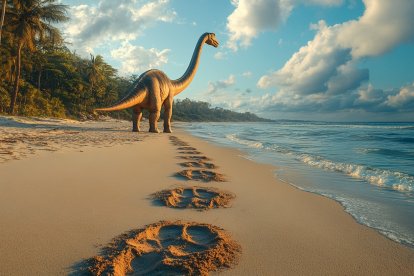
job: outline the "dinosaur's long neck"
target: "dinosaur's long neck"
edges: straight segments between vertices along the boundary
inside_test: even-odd
[[[198,41],[194,50],[192,58],[188,67],[184,74],[178,79],[172,81],[172,83],[174,87],[174,91],[175,91],[174,95],[176,95],[180,93],[187,88],[193,79],[195,75],[198,68],[200,55],[201,55],[202,48],[204,43],[207,38],[207,34],[203,34]]]

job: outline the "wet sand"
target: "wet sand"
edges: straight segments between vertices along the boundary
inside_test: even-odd
[[[322,274],[349,275],[414,275],[414,250],[393,242],[371,229],[359,224],[337,203],[321,196],[301,191],[276,179],[270,166],[255,163],[245,158],[236,150],[219,147],[196,138],[176,128],[173,134],[130,133],[130,123],[119,121],[98,122],[42,121],[24,120],[18,122],[0,117],[0,252],[0,275],[76,275],[84,273],[90,259],[104,254],[104,250],[123,234],[135,229],[146,229],[163,221],[173,222],[184,221],[186,226],[198,224],[205,229],[222,229],[230,242],[240,246],[240,252],[232,257],[230,267],[220,265],[186,271],[198,271],[234,275]],[[230,192],[234,197],[227,208],[213,208],[200,212],[193,208],[172,208],[154,202],[153,194],[178,187],[201,187]],[[147,262],[138,255],[139,250],[132,249],[131,261],[140,267]],[[181,240],[192,241],[194,246],[204,246],[205,252],[212,248],[210,243],[196,242],[190,230],[190,237]],[[171,252],[173,261],[181,255],[189,256],[179,244]],[[190,178],[176,175],[184,170],[192,170]],[[185,265],[192,269],[198,265],[185,259]],[[159,253],[160,248],[152,244],[151,254]],[[161,269],[181,269],[178,260],[176,266]],[[155,234],[150,240],[161,240]],[[138,247],[148,242],[146,237]],[[224,181],[211,177],[217,175]]]

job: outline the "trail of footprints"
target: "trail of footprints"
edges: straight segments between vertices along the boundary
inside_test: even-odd
[[[177,149],[180,155],[177,158],[187,161],[179,164],[182,166],[186,168],[185,169],[177,173],[177,177],[183,178],[187,180],[191,180],[207,182],[215,181],[216,182],[226,182],[225,177],[221,174],[213,170],[217,167],[212,163],[208,161],[212,161],[207,157],[203,155],[195,148],[191,147],[185,142],[174,136],[170,136],[170,140],[172,144],[178,147]]]
[[[101,255],[92,258],[87,261],[87,272],[96,275],[206,275],[210,272],[232,267],[237,263],[241,252],[241,247],[225,230],[213,225],[193,222],[173,221],[163,221],[148,225],[141,229],[132,230],[117,237],[107,246],[103,249]],[[159,191],[151,195],[152,199],[165,207],[183,209],[189,208],[201,211],[217,208],[229,207],[231,201],[235,198],[234,194],[217,188],[194,186],[179,186],[174,188]],[[197,150],[175,136],[169,136],[171,143],[176,146],[179,154],[178,158],[184,161],[178,164],[185,169],[175,175],[185,181],[218,182],[226,181],[224,176],[216,171],[217,166],[212,163],[210,159]]]

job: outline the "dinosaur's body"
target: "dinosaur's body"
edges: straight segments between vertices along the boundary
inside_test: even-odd
[[[183,91],[190,84],[194,77],[197,70],[202,47],[204,42],[217,48],[218,44],[214,33],[205,33],[199,39],[196,46],[190,63],[186,71],[182,77],[176,80],[170,80],[164,72],[157,70],[148,70],[139,77],[133,90],[123,99],[112,107],[95,109],[98,111],[114,111],[133,107],[133,131],[139,131],[139,125],[142,115],[142,109],[146,109],[150,111],[149,119],[150,127],[149,132],[158,132],[157,124],[162,106],[164,107],[164,132],[171,132],[171,122],[173,97]]]

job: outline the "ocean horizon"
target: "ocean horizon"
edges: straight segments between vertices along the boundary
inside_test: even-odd
[[[300,189],[325,196],[337,201],[360,223],[376,230],[390,239],[414,248],[414,122],[334,122],[282,120],[271,122],[249,123],[183,123],[184,129],[194,135],[219,145],[235,148],[245,153],[244,157],[260,163],[275,165],[275,177]]]

